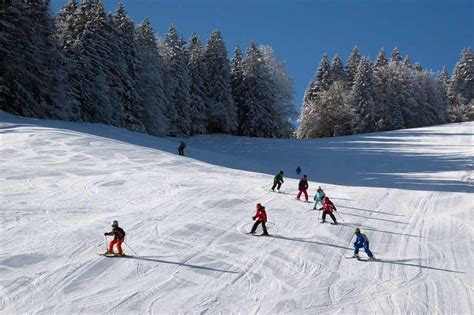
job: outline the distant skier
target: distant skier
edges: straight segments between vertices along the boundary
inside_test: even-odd
[[[301,179],[299,183],[299,191],[297,195],[296,199],[300,200],[300,199],[302,192],[305,196],[306,202],[309,202],[307,191],[308,187],[309,187],[307,179],[307,175],[304,175]]]
[[[257,220],[254,224],[251,230],[250,234],[255,234],[255,232],[259,224],[262,224],[263,234],[260,235],[265,236],[269,236],[269,235],[266,228],[267,217],[265,209],[260,203],[257,203],[256,208],[256,213],[254,217],[251,219],[256,220]]]
[[[179,146],[178,149],[179,155],[184,156],[184,149],[186,148],[186,144],[182,141],[181,141]]]
[[[271,189],[273,191],[274,191],[276,187],[279,193],[282,183],[284,183],[283,176],[283,171],[278,171],[280,172],[275,175],[273,185]]]
[[[113,231],[104,233],[105,236],[114,236],[114,240],[110,241],[109,248],[106,254],[113,255],[114,253],[114,245],[117,245],[117,249],[118,251],[117,256],[122,256],[124,255],[121,246],[126,234],[124,230],[118,226],[118,222],[119,221],[115,220],[112,223],[112,230]]]
[[[356,236],[356,240],[354,243],[354,253],[353,257],[355,258],[359,258],[359,249],[363,247],[365,251],[370,260],[375,260],[375,258],[369,248],[369,242],[368,237],[364,234],[362,234],[360,228],[356,228],[355,227],[354,232]]]
[[[326,196],[325,193],[321,187],[319,186],[316,193],[314,197],[314,203],[313,210],[315,210],[317,209],[317,205],[319,202],[322,206],[323,205],[323,201],[325,196]]]
[[[301,173],[301,169],[299,165],[296,169],[296,174],[300,175],[299,174]]]
[[[336,223],[337,225],[337,221],[333,213],[332,212],[337,210],[335,206],[331,200],[330,201],[329,197],[325,196],[323,206],[318,210],[323,210],[322,219],[321,223],[324,223],[326,218],[326,215],[329,214],[335,225]]]

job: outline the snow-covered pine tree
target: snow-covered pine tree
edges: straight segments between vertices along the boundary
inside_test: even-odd
[[[278,127],[272,137],[290,137],[294,132],[292,121],[297,115],[294,105],[294,96],[295,94],[293,78],[290,77],[288,73],[284,62],[275,56],[273,50],[270,46],[261,45],[259,48],[263,56],[264,64],[269,76],[268,82],[269,81],[273,97],[273,108],[276,115],[272,118],[277,124]]]
[[[192,125],[191,134],[202,134],[206,133],[206,118],[208,109],[207,106],[208,102],[207,97],[208,86],[207,79],[207,72],[203,49],[201,42],[197,34],[195,32],[189,41],[188,54],[188,67],[190,75],[191,85],[190,96],[191,98],[190,103],[192,116],[191,117]]]
[[[450,102],[451,109],[450,110],[450,121],[454,122],[474,120],[474,56],[472,51],[470,48],[466,48],[462,51],[460,60],[455,67],[448,86],[448,95]]]
[[[2,6],[7,5],[2,13],[1,23],[2,31],[0,37],[0,45],[2,56],[0,63],[3,84],[2,89],[2,102],[0,109],[19,115],[42,118],[49,117],[61,117],[61,104],[56,103],[60,88],[58,84],[57,61],[59,57],[57,44],[54,38],[54,22],[49,11],[49,1],[30,1],[28,3],[16,2],[8,4],[2,2]]]
[[[339,56],[340,55],[336,54],[333,59],[332,61],[330,73],[330,80],[331,84],[337,81],[346,82],[346,75],[342,61]]]
[[[169,104],[172,108],[167,110],[170,126],[170,134],[174,136],[185,135],[191,134],[191,99],[190,95],[191,87],[190,82],[191,82],[187,64],[188,57],[186,53],[184,40],[178,34],[175,27],[171,26],[164,39],[166,64],[169,77],[165,80],[165,88],[168,90],[170,103]]]
[[[135,28],[134,24],[128,16],[123,4],[119,4],[115,13],[112,17],[113,25],[115,31],[112,35],[110,44],[115,44],[118,49],[113,51],[113,66],[108,72],[114,75],[110,78],[111,90],[115,95],[112,105],[114,106],[116,101],[120,104],[121,110],[114,119],[119,121],[121,126],[131,130],[142,132],[146,129],[143,124],[143,109],[141,106],[142,102],[136,89],[137,83],[137,78],[136,73],[138,66],[138,61],[134,39],[134,32]]]
[[[335,81],[328,90],[321,93],[318,98],[317,109],[318,115],[317,124],[314,128],[317,137],[327,137],[347,135],[352,134],[352,118],[351,109],[349,105],[349,92],[346,87],[346,83],[342,81]]]
[[[361,58],[362,58],[360,52],[359,48],[356,46],[354,46],[346,64],[346,75],[347,83],[349,88],[352,88],[358,68]]]
[[[244,123],[247,118],[248,113],[248,109],[245,107],[246,105],[243,98],[244,98],[244,62],[241,51],[239,46],[236,46],[234,50],[234,55],[231,61],[231,80],[232,94],[237,113],[237,128],[236,133],[239,135],[244,135],[243,131]]]
[[[208,82],[209,86],[208,91],[208,106],[209,110],[207,116],[207,130],[211,133],[229,133],[237,129],[237,115],[235,105],[233,101],[230,74],[230,65],[227,56],[227,51],[220,31],[214,29],[208,41],[205,55],[205,59],[207,67]]]
[[[318,123],[318,114],[317,105],[318,95],[329,88],[331,83],[331,68],[328,57],[324,53],[316,72],[316,79],[310,83],[310,85],[306,91],[304,96],[302,108],[299,120],[300,124],[297,133],[297,138],[312,138],[316,137],[316,130]]]
[[[136,85],[137,91],[141,97],[141,106],[144,111],[143,118],[143,122],[147,132],[153,135],[163,135],[167,134],[168,128],[168,122],[165,116],[166,104],[163,79],[163,62],[161,57],[158,52],[155,32],[147,18],[135,28],[134,37],[135,45],[137,49],[137,57],[139,61],[137,69]]]
[[[378,56],[377,54],[376,60],[374,64],[374,70],[375,72],[382,67],[386,66],[388,62],[386,58],[385,57],[385,53],[384,48],[381,48],[379,51]]]
[[[391,56],[391,62],[396,63],[398,63],[402,61],[401,55],[399,50],[396,46],[392,51]]]
[[[244,65],[244,85],[242,101],[244,102],[244,107],[248,110],[248,114],[242,125],[242,134],[246,136],[265,137],[274,137],[279,136],[280,121],[277,117],[278,113],[274,106],[274,99],[272,83],[270,74],[267,69],[262,52],[260,51],[255,42],[251,42],[250,46],[246,49],[246,59]]]
[[[413,68],[413,66],[409,57],[407,56],[409,55],[405,55],[405,56],[402,61],[402,62],[404,66],[409,68]]]
[[[371,61],[367,59],[363,58],[360,62],[354,81],[354,84],[352,88],[351,103],[352,110],[354,114],[353,119],[353,129],[357,134],[370,132],[376,130],[376,125],[377,121],[375,104],[374,100],[375,90]]]

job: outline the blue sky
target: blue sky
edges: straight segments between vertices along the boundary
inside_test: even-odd
[[[299,109],[305,89],[312,78],[323,54],[327,53],[332,58],[337,52],[345,62],[354,45],[358,45],[363,54],[373,59],[382,46],[389,55],[393,47],[397,46],[403,55],[408,55],[413,63],[420,62],[424,68],[438,71],[445,65],[450,74],[459,57],[461,49],[465,47],[474,48],[474,0],[398,0],[272,0],[239,0],[104,0],[106,11],[114,11],[119,2],[123,3],[131,18],[138,23],[148,16],[159,37],[165,33],[170,25],[174,25],[185,38],[189,38],[193,32],[198,33],[204,43],[213,29],[218,29],[222,32],[231,58],[235,44],[245,49],[251,40],[272,46],[276,55],[285,61],[290,74],[295,80],[296,97],[295,104]],[[51,0],[52,8],[56,13],[68,0]]]

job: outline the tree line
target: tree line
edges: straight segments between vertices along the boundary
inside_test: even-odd
[[[322,57],[314,79],[306,90],[299,120],[300,124],[296,134],[300,138],[328,137],[427,126],[437,124],[474,120],[474,60],[471,48],[464,49],[451,77],[444,68],[437,76],[430,71],[425,71],[419,63],[412,64],[408,57],[402,58],[399,50],[394,48],[389,59],[386,58],[384,49],[380,49],[375,62],[361,55],[358,47],[354,47],[345,66],[337,54],[330,63],[327,54]]]
[[[97,0],[69,1],[54,18],[50,12],[49,1],[39,0],[2,2],[2,32],[0,38],[1,67],[0,92],[0,109],[14,114],[31,117],[102,123],[159,136],[187,136],[200,134],[217,133],[267,137],[288,137],[294,132],[291,120],[297,115],[294,106],[294,85],[286,70],[284,63],[275,56],[271,47],[251,43],[244,53],[236,46],[233,58],[229,60],[222,33],[214,30],[204,46],[196,33],[187,42],[172,25],[163,37],[159,39],[147,18],[136,26],[121,4],[114,13],[106,13],[102,2]]]

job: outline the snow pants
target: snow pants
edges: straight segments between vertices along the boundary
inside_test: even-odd
[[[179,148],[178,150],[179,154],[179,155],[184,156],[184,149]]]
[[[313,206],[313,210],[316,210],[318,202],[319,203],[322,205],[322,203],[323,205],[322,200],[321,200],[317,198],[316,198]]]
[[[323,211],[322,217],[322,221],[325,221],[327,213],[328,215],[329,213],[329,215],[335,224],[336,223],[337,223],[336,219],[333,213],[328,211]]]
[[[298,195],[297,194],[297,199],[300,199],[302,192],[305,196],[306,201],[308,201],[308,197],[307,190],[305,189],[300,189]]]
[[[361,244],[358,243],[354,244],[354,254],[358,254],[360,248],[364,248],[365,251],[368,256],[369,257],[373,257],[373,255],[369,248],[369,242],[365,242],[367,243]]]
[[[264,221],[257,220],[254,224],[252,228],[250,233],[255,233],[256,230],[259,224],[262,224],[263,234],[268,234],[266,227],[266,225]]]
[[[280,190],[282,183],[283,182],[276,181],[275,180],[271,189],[274,190],[276,187],[279,191]]]
[[[113,253],[113,249],[114,245],[117,245],[118,253],[120,254],[122,253],[122,249],[121,246],[123,241],[121,240],[112,240],[109,245],[109,252]]]

